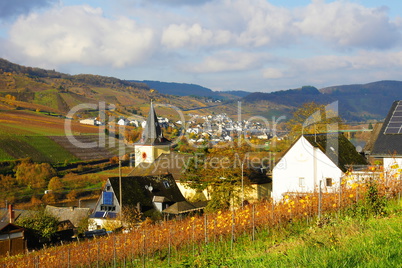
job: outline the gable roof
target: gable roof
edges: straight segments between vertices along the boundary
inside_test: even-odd
[[[23,217],[28,215],[33,212],[27,210],[13,209],[14,213],[14,217],[13,221],[16,222],[20,217],[23,218]],[[8,209],[4,208],[0,208],[0,222],[8,222],[10,221],[9,216]]]
[[[341,133],[322,133],[318,134],[306,134],[302,136],[313,146],[319,149],[334,163],[345,173],[350,165],[368,165],[367,160],[360,154],[356,150],[355,146]]]
[[[17,232],[25,230],[25,228],[17,225],[13,223],[5,222],[0,222],[0,234],[9,233]]]
[[[150,107],[150,108],[148,116],[146,123],[146,125],[143,131],[142,136],[140,140],[137,144],[140,145],[157,145],[170,144],[170,141],[165,138],[164,138],[161,127],[158,121],[154,108],[152,101]]]
[[[402,126],[402,115],[400,116],[401,120],[395,118],[399,118],[399,114],[402,114],[399,109],[401,109],[402,101],[394,101],[383,124],[381,129],[375,142],[370,156],[377,157],[381,157],[402,156],[402,133],[397,132],[399,133],[390,133],[390,131],[387,131],[387,127],[391,125],[396,125],[396,130],[399,125],[399,130]]]
[[[180,214],[189,212],[194,211],[198,211],[204,209],[206,205],[206,202],[205,202],[201,205],[194,204],[187,201],[180,201],[182,202],[177,202],[164,210],[163,209],[163,213],[178,215]]]
[[[90,215],[90,208],[86,208],[66,207],[58,207],[47,205],[45,209],[47,213],[48,212],[59,219],[60,222],[68,220],[76,227],[78,227],[81,221]]]
[[[168,199],[173,203],[182,201],[186,201],[178,187],[171,173],[166,175],[156,176],[138,176],[122,177],[121,184],[122,182],[122,199],[123,205],[137,206],[139,202],[143,212],[154,208],[153,203],[154,196],[162,196]],[[109,181],[113,189],[115,195],[118,201],[120,200],[119,181],[119,177],[110,177]]]

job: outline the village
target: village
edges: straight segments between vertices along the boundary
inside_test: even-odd
[[[263,200],[272,200],[279,203],[290,196],[301,196],[311,193],[337,193],[346,182],[349,186],[368,177],[375,178],[386,177],[400,180],[402,160],[401,135],[402,101],[394,101],[383,124],[375,127],[370,140],[364,150],[358,152],[353,144],[340,132],[304,134],[298,137],[276,163],[264,160],[271,159],[268,154],[260,158],[251,157],[239,147],[233,149],[234,158],[229,156],[206,159],[202,159],[203,168],[215,177],[212,183],[199,188],[204,181],[199,177],[192,182],[186,174],[186,170],[191,169],[201,156],[171,151],[172,142],[163,136],[163,125],[170,122],[158,117],[152,103],[146,121],[142,122],[143,132],[140,141],[134,144],[135,165],[130,173],[124,176],[111,177],[107,180],[94,208],[76,207],[59,207],[48,205],[45,211],[58,219],[58,231],[50,240],[41,238],[34,241],[25,228],[18,225],[18,219],[31,215],[31,211],[15,210],[12,204],[1,210],[0,229],[1,255],[13,255],[36,247],[37,243],[71,241],[78,239],[77,228],[84,228],[81,239],[107,234],[112,231],[123,231],[128,232],[147,219],[157,219],[165,221],[203,213],[217,196],[219,184],[226,193],[220,206],[229,210],[237,210],[245,205]],[[233,122],[225,114],[204,117],[205,123],[201,125],[194,122],[185,132],[204,135],[206,132],[212,142],[228,142],[233,131],[253,133],[262,139],[273,134],[272,130],[264,128],[259,124],[244,122]],[[198,140],[190,141],[194,143],[203,141]],[[231,174],[228,170],[237,171]]]

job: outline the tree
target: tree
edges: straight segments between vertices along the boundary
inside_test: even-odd
[[[238,146],[236,142],[233,147],[229,146],[212,148],[208,150],[205,155],[195,155],[189,162],[182,180],[188,182],[187,186],[197,191],[208,189],[210,196],[210,202],[208,203],[207,210],[211,211],[219,209],[228,209],[232,202],[237,205],[240,201],[242,196],[242,175],[244,185],[247,189],[250,185],[248,178],[251,170],[248,164],[248,154],[252,149],[246,142]],[[242,172],[242,165],[243,167],[243,175]]]
[[[318,104],[314,102],[308,102],[310,103],[305,103],[294,112],[291,119],[287,123],[286,125],[290,133],[289,134],[292,140],[293,140],[300,135],[304,134],[323,133],[328,132],[328,124],[338,123],[342,121],[335,111],[332,110],[322,104]]]
[[[15,180],[12,176],[8,175],[4,175],[0,174],[0,186],[3,191],[11,191],[13,188],[15,184]]]
[[[32,163],[28,161],[24,161],[16,167],[16,172],[15,174],[17,183],[22,186],[27,186],[34,189],[44,188],[47,184],[47,183],[52,177],[56,175],[55,170],[47,163],[37,164],[39,163]]]
[[[36,211],[32,211],[27,215],[22,218],[19,218],[16,223],[21,226],[26,228],[32,230],[34,235],[39,239],[43,238],[50,239],[57,231],[57,227],[59,220],[54,216],[48,213],[43,209],[41,209]]]
[[[63,188],[64,186],[59,177],[55,176],[57,177],[54,177],[50,180],[48,185],[48,189],[53,191],[56,192],[63,190]]]
[[[121,221],[122,221],[124,226],[130,229],[134,228],[142,219],[142,213],[138,210],[136,206],[131,206],[125,205],[127,206],[123,206],[122,214],[120,216]]]

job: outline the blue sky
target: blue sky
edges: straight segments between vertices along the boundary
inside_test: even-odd
[[[239,90],[268,92],[310,85],[320,88],[333,85],[365,83],[381,80],[401,80],[402,66],[402,1],[347,1],[303,0],[299,1],[235,0],[80,0],[0,0],[0,57],[22,65],[52,69],[72,74],[86,73],[110,76],[131,80],[157,80],[161,81],[198,84],[216,90]]]

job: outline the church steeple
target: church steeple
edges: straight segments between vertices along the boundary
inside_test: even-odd
[[[165,138],[164,138],[162,130],[158,121],[156,113],[154,107],[152,100],[151,102],[150,108],[149,112],[145,127],[143,131],[142,136],[140,143],[140,144],[145,145],[150,145],[167,144],[171,142]]]
[[[163,136],[162,129],[158,121],[155,111],[153,103],[151,102],[150,108],[146,124],[143,131],[141,140],[134,145],[135,153],[135,166],[137,166],[141,163],[151,163],[155,161],[161,154],[166,154],[170,153],[170,148],[171,142]]]

